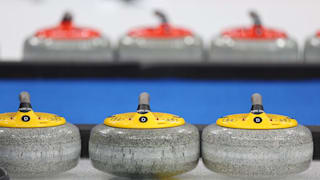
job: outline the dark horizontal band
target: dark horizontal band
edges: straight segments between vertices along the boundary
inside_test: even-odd
[[[320,65],[294,64],[230,64],[198,63],[193,63],[179,64],[175,63],[157,64],[121,63],[117,62],[111,63],[90,63],[89,59],[88,62],[64,63],[57,63],[49,62],[45,63],[17,62],[0,62],[0,77],[5,78],[85,78],[120,77],[127,78],[170,78],[168,77],[181,78],[208,79],[277,79],[275,80],[286,79],[292,80],[301,79],[320,78]]]

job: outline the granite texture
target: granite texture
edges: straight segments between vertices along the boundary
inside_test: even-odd
[[[79,129],[72,124],[66,123],[66,124],[54,127],[36,128],[10,128],[0,127],[0,166],[5,168],[10,176],[21,177],[31,177],[52,175],[66,171],[76,166],[80,157],[81,143]]]
[[[219,36],[212,40],[211,45],[209,52],[209,62],[222,63],[273,63],[277,64],[286,63],[303,63],[303,61],[298,58],[298,46],[296,41],[292,39],[263,40],[236,40],[231,38]]]
[[[320,62],[320,38],[316,36],[311,36],[313,37],[310,37],[306,40],[304,50],[304,55],[305,63],[310,64],[319,64]]]
[[[104,38],[98,38],[87,40],[58,40],[46,39],[34,37],[30,37],[25,41],[24,46],[23,61],[38,61],[45,62],[49,61],[70,62],[104,62],[113,61],[113,51],[110,43],[108,39]]]
[[[168,128],[154,129],[126,129],[110,127],[103,124],[97,126],[92,129],[89,144],[89,152],[90,158],[94,167],[102,171],[119,176],[136,177],[165,177],[177,175],[194,169],[198,163],[200,151],[200,140],[199,133],[196,127],[190,124],[186,124],[181,126]]]
[[[249,177],[271,177],[284,176],[301,172],[305,170],[309,167],[312,160],[313,150],[313,145],[312,136],[310,130],[303,126],[299,125],[296,127],[283,129],[269,130],[254,130],[236,129],[221,127],[214,124],[204,128],[202,135],[202,156],[205,166],[212,171],[232,176]]]
[[[201,38],[197,36],[188,36],[183,38],[169,39],[151,39],[137,38],[128,36],[124,36],[119,40],[119,44],[118,51],[119,61],[125,62],[129,62],[133,61],[135,62],[150,63],[165,63],[169,62],[176,63],[184,63],[201,62],[204,57],[203,43]]]

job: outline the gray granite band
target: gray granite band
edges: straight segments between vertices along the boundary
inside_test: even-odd
[[[132,37],[128,36],[124,36],[119,40],[119,44],[118,51],[119,61],[125,62],[132,61],[147,63],[160,63],[164,62],[179,63],[184,62],[182,63],[202,62],[204,57],[203,43],[201,38],[197,36],[189,36],[182,38],[158,39],[149,39]]]
[[[283,129],[269,130],[251,130],[227,128],[213,124],[204,129],[202,135],[202,157],[206,167],[215,172],[232,176],[247,177],[261,177],[284,176],[304,171],[309,167],[312,160],[313,150],[313,145],[312,136],[310,130],[303,126],[299,125],[296,127]]]
[[[310,37],[306,40],[304,50],[304,55],[305,63],[310,64],[319,64],[320,62],[320,38],[317,36],[313,36],[311,37]]]
[[[55,60],[53,61],[66,62],[98,62],[113,61],[113,50],[110,43],[108,39],[104,37],[85,40],[59,40],[47,39],[35,37],[30,37],[24,42],[24,46],[23,61],[38,61],[45,62]]]
[[[154,129],[127,129],[110,127],[103,124],[97,126],[92,129],[89,144],[89,152],[90,158],[94,167],[105,172],[120,176],[137,177],[154,177],[171,176],[183,173],[191,170],[195,168],[199,160],[200,150],[199,133],[196,127],[190,124],[186,124],[181,126],[168,128]]]
[[[276,64],[287,63],[303,63],[303,61],[298,58],[298,45],[296,41],[290,38],[286,39],[266,40],[241,40],[233,39],[228,37],[218,36],[213,39],[209,51],[209,62],[222,63],[272,63]]]
[[[79,129],[72,124],[66,123],[66,124],[54,127],[36,128],[8,128],[0,127],[0,166],[5,168],[11,176],[18,177],[24,177],[47,176],[52,175],[66,171],[76,166],[80,157],[81,143]]]

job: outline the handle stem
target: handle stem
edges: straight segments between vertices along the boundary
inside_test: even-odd
[[[63,16],[61,22],[64,23],[71,23],[73,19],[73,17],[71,13],[70,12],[66,12]]]
[[[139,99],[139,104],[137,110],[138,113],[144,114],[151,111],[150,106],[150,95],[148,93],[144,92],[140,94]]]
[[[159,10],[155,10],[154,13],[160,20],[161,24],[164,25],[165,29],[165,33],[166,32],[168,33],[170,30],[170,28],[168,24],[169,22],[167,16],[163,12]]]
[[[256,114],[260,114],[264,112],[264,110],[262,102],[262,96],[258,93],[254,93],[251,98],[252,103],[251,112],[251,113]]]
[[[30,94],[27,92],[21,92],[19,96],[20,104],[19,109],[17,109],[21,112],[28,112],[32,110],[32,108],[30,98]]]

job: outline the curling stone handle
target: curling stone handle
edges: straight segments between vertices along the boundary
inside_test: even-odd
[[[262,102],[262,96],[258,93],[256,93],[252,95],[251,99],[252,103],[251,112],[255,114],[262,114],[260,113],[264,112],[264,110]]]
[[[19,96],[20,103],[19,110],[19,111],[23,112],[27,112],[31,110],[32,110],[32,108],[30,98],[30,94],[27,92],[21,92]]]
[[[250,11],[250,13],[249,14],[252,19],[255,26],[262,26],[262,24],[260,16],[254,11]]]
[[[160,20],[161,22],[162,27],[163,25],[164,30],[166,33],[170,32],[170,28],[168,24],[169,23],[168,20],[167,16],[161,11],[159,10],[155,10],[154,13]]]
[[[138,113],[142,113],[143,114],[149,112],[150,112],[151,108],[150,110],[150,95],[148,93],[144,92],[140,94],[139,99],[139,104],[137,110]]]
[[[65,14],[64,14],[62,19],[61,22],[64,23],[68,23],[72,22],[73,18],[72,14],[69,12],[65,12]]]
[[[154,13],[160,20],[162,24],[167,24],[168,23],[168,19],[166,15],[161,11],[159,10],[155,10]]]
[[[256,12],[252,11],[250,12],[250,16],[253,20],[254,26],[254,32],[256,36],[263,36],[263,31],[262,24],[261,20],[259,16]]]

